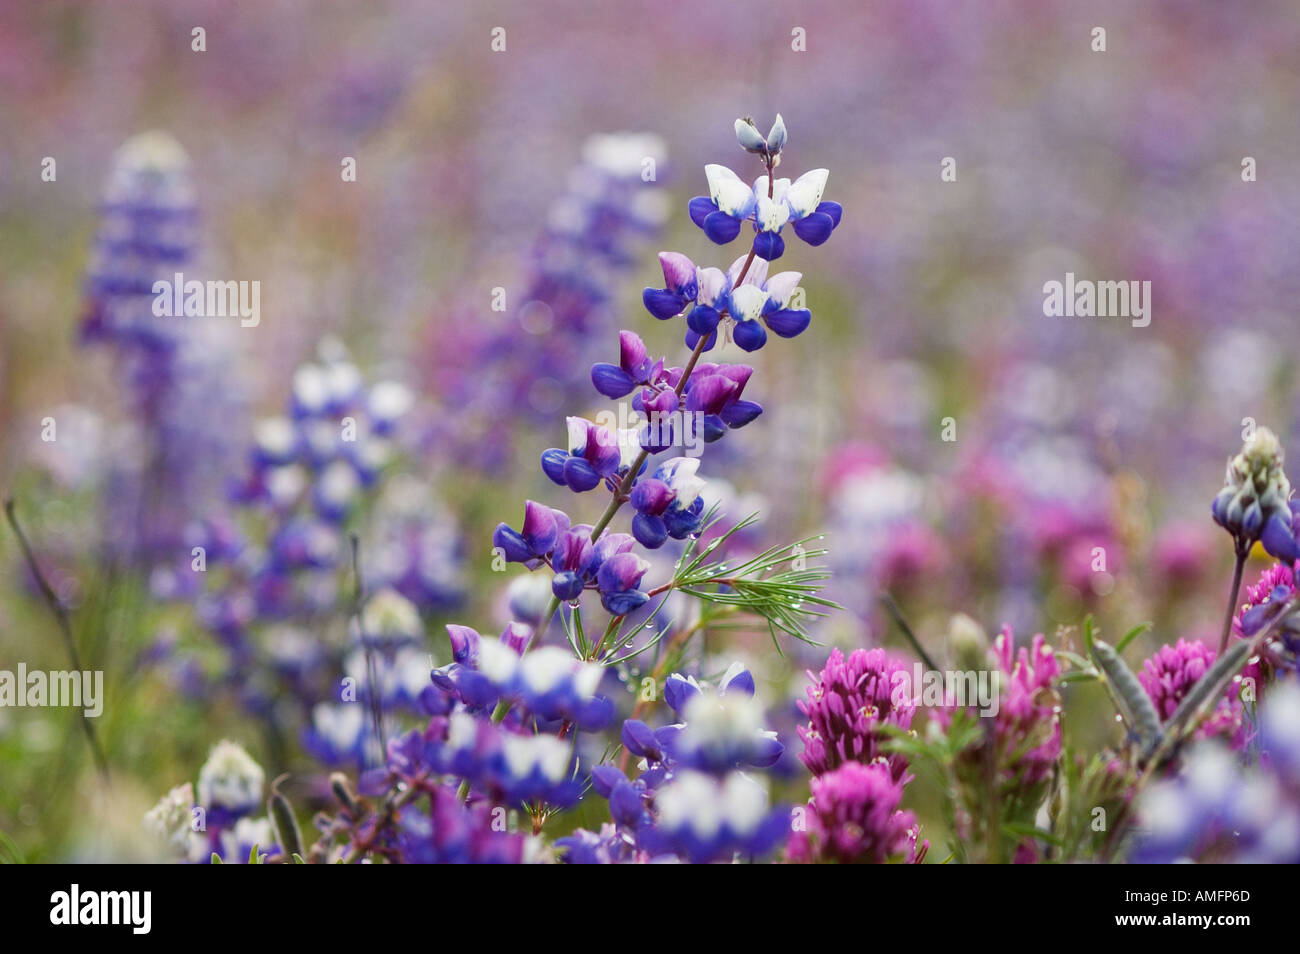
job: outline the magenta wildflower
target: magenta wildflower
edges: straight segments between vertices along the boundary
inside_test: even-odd
[[[1168,720],[1194,684],[1201,679],[1217,657],[1217,651],[1201,642],[1179,639],[1175,645],[1163,645],[1150,659],[1146,660],[1137,677],[1153,703],[1162,720]],[[1225,695],[1197,731],[1198,738],[1220,735],[1230,735],[1243,741],[1243,707],[1237,696],[1240,688],[1235,680],[1229,687]]]
[[[899,810],[904,784],[897,780],[883,761],[865,765],[851,761],[828,773],[812,780],[812,798],[808,804],[805,830],[795,832],[788,847],[788,858],[795,863],[833,862],[838,863],[883,863],[900,858],[910,863],[920,863],[928,848],[928,841],[917,847],[918,831],[913,813]]]
[[[1008,677],[1002,680],[1000,705],[994,728],[1001,765],[1026,786],[1049,778],[1061,750],[1060,701],[1054,684],[1061,671],[1055,654],[1040,633],[1034,636],[1030,647],[1015,651],[1014,638],[1009,627],[1005,627],[990,651]]]
[[[910,727],[915,710],[913,702],[904,695],[895,706],[892,696],[896,673],[906,673],[902,665],[890,659],[882,649],[856,650],[846,659],[839,649],[833,649],[823,670],[805,690],[808,700],[798,700],[799,709],[809,719],[808,726],[797,729],[805,748],[800,758],[815,776],[820,776],[850,761],[870,763],[883,755],[881,745],[886,737],[879,727],[882,722],[906,729]],[[902,782],[907,764],[902,755],[888,756],[889,768],[894,779]]]

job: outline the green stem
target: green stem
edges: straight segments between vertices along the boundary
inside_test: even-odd
[[[1245,562],[1249,551],[1248,546],[1244,547],[1239,544],[1236,549],[1234,572],[1219,645],[1218,654],[1222,655],[1227,647],[1233,620],[1236,614],[1237,602],[1241,586]]]
[[[10,497],[4,500],[4,509],[7,520],[17,539],[24,558],[37,584],[42,596],[55,618],[74,672],[79,673],[84,671],[72,632],[69,613],[42,571],[31,547],[16,517],[14,499]],[[105,783],[109,781],[109,770],[107,761],[89,717],[83,708],[80,714],[80,721],[97,768]]]

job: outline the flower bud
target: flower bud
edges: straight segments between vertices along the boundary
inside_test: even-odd
[[[735,120],[735,131],[738,143],[745,151],[764,156],[768,151],[768,144],[761,135],[751,119],[745,118]]]
[[[968,615],[959,613],[953,616],[948,626],[948,642],[954,668],[971,671],[987,670],[990,666],[988,652],[990,644],[987,634],[977,621]]]
[[[1261,538],[1273,518],[1289,530],[1292,522],[1289,502],[1291,487],[1283,469],[1284,454],[1276,435],[1268,428],[1259,428],[1238,454],[1228,462],[1224,486],[1215,497],[1211,508],[1214,519],[1237,538],[1239,545],[1248,546]]]

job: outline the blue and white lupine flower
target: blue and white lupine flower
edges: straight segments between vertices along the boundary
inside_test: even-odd
[[[714,773],[737,767],[768,768],[778,761],[784,749],[775,732],[764,728],[764,709],[753,696],[742,691],[721,694],[696,693],[684,704],[681,724],[660,731],[656,738],[666,747],[675,764]]]
[[[679,717],[683,715],[685,707],[690,700],[704,690],[694,676],[672,673],[665,682],[664,698],[667,703]],[[739,662],[734,662],[727,669],[717,685],[716,694],[723,697],[729,692],[746,694],[752,696],[755,692],[755,685],[752,674]]]
[[[616,477],[623,458],[616,437],[605,428],[590,421],[576,417],[568,417],[566,421],[568,436],[568,450],[551,448],[543,452],[541,462],[543,472],[555,483],[580,493],[593,489],[603,481],[610,482]]]
[[[406,646],[391,654],[375,653],[373,662],[380,700],[384,709],[405,708],[419,711],[422,693],[429,687],[428,655],[411,646]],[[344,675],[353,680],[358,689],[357,698],[364,703],[370,700],[372,691],[369,679],[369,668],[365,651],[359,648],[344,660]]]
[[[783,177],[770,182],[768,176],[759,176],[754,185],[756,200],[755,229],[757,233],[754,248],[758,257],[771,261],[781,257],[784,251],[784,241],[781,237],[781,230],[788,222],[801,240],[814,247],[823,244],[838,225],[842,216],[842,208],[838,203],[821,201],[830,172],[826,169],[814,169],[792,181]]]
[[[567,807],[576,802],[583,789],[572,745],[551,734],[518,734],[459,709],[448,718],[445,740],[431,742],[428,752],[432,765],[439,770],[468,780],[473,787],[493,797],[512,802],[539,801],[555,807]]]
[[[503,733],[500,768],[494,781],[505,797],[513,802],[538,801],[557,807],[566,807],[577,802],[582,790],[581,782],[576,776],[575,756],[571,744],[550,734],[532,735],[516,735]]]
[[[144,817],[144,825],[171,854],[183,856],[190,840],[194,803],[193,785],[187,782],[170,790]]]
[[[637,513],[632,522],[632,531],[638,542],[650,549],[655,549],[663,545],[667,538],[682,539],[700,531],[704,506],[701,494],[706,482],[697,475],[700,460],[696,458],[678,457],[667,461],[658,468],[651,477],[639,479],[632,488],[630,502]]]
[[[759,320],[780,337],[791,338],[803,332],[811,322],[811,312],[805,309],[790,309],[791,304],[802,277],[800,272],[783,272],[767,277],[767,262],[751,267],[743,282],[726,295],[726,306],[735,323],[731,336],[738,346],[747,351],[756,351],[766,343],[767,336]],[[730,274],[734,275],[738,267],[734,262]]]
[[[693,198],[687,207],[691,218],[715,244],[723,245],[733,241],[739,234],[744,221],[753,217],[757,206],[757,196],[753,188],[727,167],[717,164],[707,164],[705,170],[710,195]]]
[[[220,836],[220,849],[218,853],[224,863],[247,863],[256,848],[258,862],[264,862],[271,854],[281,854],[279,845],[275,841],[275,832],[269,818],[264,817],[258,819],[242,818],[230,829],[223,831]]]
[[[224,825],[257,809],[262,803],[265,774],[261,766],[239,744],[222,739],[213,749],[200,771],[197,788],[198,802],[207,810],[209,825]]]
[[[568,721],[585,730],[601,729],[614,717],[613,703],[608,698],[595,694],[605,669],[597,664],[583,662],[559,647],[538,647],[522,656],[513,648],[496,639],[480,637],[477,649],[477,672],[492,684],[498,696],[514,700],[541,721]]]
[[[322,763],[333,766],[350,765],[360,768],[367,763],[367,756],[378,756],[378,741],[374,739],[368,710],[357,702],[343,703],[319,703],[312,709],[312,723],[303,733],[302,741],[305,749]]]
[[[719,780],[707,774],[688,770],[675,776],[655,793],[655,824],[640,829],[639,840],[652,854],[674,854],[696,863],[734,860],[734,856],[758,856],[766,854],[780,845],[789,833],[789,818],[785,809],[771,809],[765,786],[743,773],[734,772]]]
[[[729,168],[715,164],[706,166],[710,195],[693,198],[689,205],[691,218],[715,244],[727,244],[737,237],[744,222],[750,220],[756,233],[753,248],[756,257],[772,262],[783,254],[785,246],[781,233],[785,225],[790,224],[798,237],[810,245],[819,246],[825,242],[842,219],[842,207],[838,203],[821,201],[830,171],[823,169],[810,170],[792,182],[786,178],[770,180],[768,176],[760,176],[750,188]]]

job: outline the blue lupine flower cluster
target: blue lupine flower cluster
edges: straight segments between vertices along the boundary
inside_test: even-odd
[[[112,557],[148,566],[166,561],[176,551],[187,523],[220,493],[220,470],[204,463],[229,459],[244,409],[230,383],[230,368],[236,365],[222,331],[187,318],[165,319],[154,315],[155,282],[169,281],[194,262],[198,246],[198,209],[188,158],[182,146],[165,133],[151,132],[129,139],[116,154],[104,192],[102,217],[86,279],[86,305],[81,327],[83,340],[110,348],[122,378],[124,398],[134,417],[135,432],[120,443],[131,451],[112,461],[103,490],[106,508],[103,543]]]
[[[448,631],[453,647],[453,663],[432,672],[433,683],[472,711],[484,711],[505,698],[539,724],[546,726],[563,722],[589,732],[606,727],[615,716],[612,700],[597,693],[604,667],[576,659],[571,653],[557,647],[540,647],[525,653],[532,629],[512,622],[498,639],[483,637],[468,627],[449,624]]]
[[[645,603],[648,597],[637,588],[650,565],[631,551],[635,540],[627,534],[611,533],[592,543],[590,525],[571,525],[570,518],[563,512],[532,501],[526,501],[524,525],[517,531],[503,523],[494,531],[493,544],[508,562],[520,562],[534,568],[547,563],[553,571],[552,591],[556,599],[571,603],[578,600],[585,588],[597,590],[606,609],[614,615],[625,615]]]
[[[757,249],[726,272],[703,269],[667,252],[662,257],[668,289],[646,301],[663,318],[692,307],[689,362],[677,369],[649,357],[638,335],[622,332],[619,365],[597,364],[590,374],[597,391],[613,398],[634,394],[633,409],[649,418],[644,427],[610,429],[579,417],[568,418],[568,446],[545,451],[541,468],[550,480],[580,495],[603,487],[610,495],[605,514],[595,524],[575,523],[565,511],[529,500],[519,529],[502,522],[492,534],[496,557],[549,573],[549,600],[541,607],[542,587],[511,587],[510,603],[528,623],[512,622],[497,639],[460,624],[447,626],[453,662],[432,671],[424,685],[410,676],[415,658],[401,646],[375,645],[364,625],[355,641],[372,652],[351,657],[347,672],[363,690],[353,704],[316,707],[308,746],[323,756],[365,758],[385,730],[365,719],[367,700],[428,715],[428,725],[389,740],[384,766],[363,773],[360,790],[382,805],[363,805],[334,785],[343,811],[321,827],[343,861],[372,855],[393,860],[518,860],[524,850],[512,834],[494,855],[480,839],[486,805],[524,809],[538,832],[551,812],[576,804],[588,783],[580,734],[602,731],[618,717],[614,701],[599,690],[637,634],[623,635],[624,619],[672,584],[646,592],[641,585],[652,564],[636,552],[703,534],[704,498],[698,458],[676,457],[650,466],[649,458],[688,437],[711,442],[759,417],[763,408],[742,396],[753,368],[698,362],[723,330],[752,351],[766,339],[760,319],[775,333],[793,337],[808,325],[808,312],[790,308],[800,276],[794,272],[768,279],[758,248],[774,253],[782,219],[817,240],[821,182],[810,180],[764,187],[769,194],[750,211],[763,215]],[[654,730],[637,718],[622,723],[625,749],[642,760],[634,780],[609,764],[590,771],[591,788],[609,799],[613,825],[556,842],[574,860],[724,860],[765,855],[783,843],[790,827],[786,811],[770,805],[765,784],[748,772],[774,767],[784,748],[764,722],[750,673],[735,665],[714,691],[679,673],[669,678],[664,694],[679,721]],[[383,456],[341,447],[329,426],[361,396],[356,376],[327,366],[295,382],[294,414],[284,423],[265,430],[245,496],[312,527],[336,528]],[[301,530],[292,540],[293,569],[327,568],[338,552]],[[582,594],[595,590],[612,621],[594,646],[582,635]],[[781,120],[764,141],[742,137],[771,173],[787,137]],[[571,650],[541,644],[562,605]],[[609,529],[614,515],[631,503],[631,534]],[[281,477],[283,468],[294,468],[300,478]],[[444,823],[453,843],[441,842]]]
[[[460,549],[454,523],[419,495],[416,506],[395,494],[379,493],[386,467],[399,451],[399,423],[413,401],[408,391],[392,381],[366,387],[359,372],[337,343],[324,343],[320,361],[301,366],[293,376],[288,414],[260,422],[248,458],[248,472],[231,487],[238,513],[191,523],[179,566],[154,572],[154,587],[161,595],[193,598],[198,617],[226,653],[225,667],[215,674],[188,669],[177,674],[188,696],[210,700],[217,691],[232,694],[244,708],[276,723],[284,734],[300,734],[306,751],[325,764],[360,768],[383,757],[382,735],[399,729],[398,714],[431,715],[439,701],[428,681],[428,656],[418,648],[424,630],[421,615],[458,602]],[[351,607],[340,595],[356,584],[345,532],[366,497],[378,499],[367,550],[361,552],[367,598],[359,618],[353,618],[345,635],[331,632],[320,620],[347,620]],[[273,701],[288,696],[300,710]]]
[[[510,299],[507,319],[496,327],[481,321],[482,302],[466,303],[464,321],[447,321],[440,312],[434,327],[432,388],[449,412],[437,417],[427,442],[442,455],[449,449],[459,464],[495,471],[506,463],[514,439],[506,423],[523,415],[532,423],[551,419],[556,408],[578,398],[585,383],[581,373],[596,357],[595,350],[616,314],[611,295],[619,275],[634,262],[634,251],[660,231],[669,209],[660,184],[666,175],[666,146],[660,137],[637,132],[591,136],[582,147],[580,160],[568,176],[565,192],[548,208],[520,296]]]
[[[633,486],[629,501],[636,513],[632,521],[632,534],[645,548],[656,549],[663,545],[668,537],[681,540],[699,533],[702,528],[704,501],[701,495],[705,482],[695,475],[700,464],[697,458],[678,457],[661,464],[650,477],[637,480]]]
[[[791,307],[803,273],[785,272],[767,277],[767,261],[746,256],[736,259],[725,273],[715,267],[700,268],[681,253],[661,252],[660,259],[666,286],[661,289],[646,288],[643,292],[643,304],[654,317],[664,321],[681,315],[688,306],[686,344],[693,348],[704,338],[706,352],[715,346],[720,323],[728,315],[731,338],[742,349],[753,353],[767,343],[767,334],[759,320],[780,337],[793,338],[802,333],[811,322],[811,311]]]
[[[702,686],[692,677],[674,673],[666,681],[665,700],[682,721],[653,730],[641,720],[625,720],[622,731],[623,745],[640,760],[638,775],[630,780],[614,765],[596,765],[591,772],[593,788],[608,800],[614,829],[597,835],[582,831],[558,841],[570,862],[592,862],[613,850],[620,860],[651,860],[667,856],[703,863],[764,855],[783,844],[790,830],[788,810],[770,807],[765,787],[744,770],[773,767],[785,749],[774,733],[763,728],[763,710],[754,697],[753,675],[736,663],[723,676],[716,690]]]
[[[1258,765],[1241,766],[1239,756],[1222,743],[1211,740],[1197,742],[1184,759],[1180,774],[1156,782],[1142,794],[1139,803],[1140,828],[1132,860],[1139,863],[1170,863],[1202,860],[1207,861],[1258,864],[1294,864],[1300,862],[1300,687],[1293,679],[1272,688],[1260,710],[1261,719],[1259,747],[1264,756]]]
[[[783,121],[779,115],[767,137],[761,137],[751,121],[738,120],[736,124],[737,137],[743,149],[761,157],[768,169],[768,175],[757,178],[751,187],[726,166],[711,164],[705,167],[710,195],[695,197],[689,204],[690,218],[716,244],[727,245],[738,236],[744,223],[751,222],[754,233],[753,253],[768,262],[781,257],[786,246],[780,232],[788,223],[799,238],[814,247],[825,243],[842,218],[842,207],[837,203],[821,200],[829,174],[826,169],[815,169],[794,180],[771,178],[772,169],[778,164],[787,136]]]

